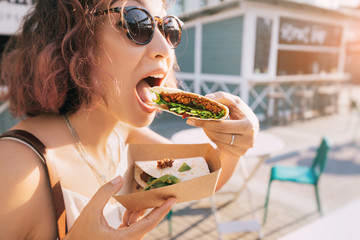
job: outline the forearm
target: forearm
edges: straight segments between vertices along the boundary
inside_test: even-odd
[[[227,183],[234,173],[238,163],[240,157],[239,157],[228,152],[222,151],[218,149],[220,161],[221,161],[221,165],[222,167],[218,182],[216,187],[216,191],[217,191],[222,188],[222,186],[226,183]]]

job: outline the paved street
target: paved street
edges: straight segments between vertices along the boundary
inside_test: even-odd
[[[258,221],[262,220],[264,202],[271,167],[275,164],[293,166],[298,165],[309,166],[315,154],[316,148],[320,142],[322,136],[327,136],[331,143],[331,149],[329,153],[327,165],[319,183],[320,195],[324,216],[344,206],[354,200],[360,198],[360,136],[357,130],[360,125],[360,114],[356,112],[350,112],[344,102],[338,114],[321,117],[305,122],[297,122],[285,126],[267,127],[263,126],[262,131],[270,133],[282,139],[285,143],[285,147],[280,151],[274,154],[261,166],[252,180],[248,183],[255,209],[258,213]],[[265,240],[274,240],[320,218],[316,205],[314,188],[312,186],[281,182],[273,182],[271,191],[267,223],[262,228]],[[218,236],[214,217],[211,212],[211,204],[210,199],[202,199],[202,200],[175,205],[173,219],[173,237],[168,237],[168,222],[165,220],[145,238],[146,240],[165,239],[217,239]],[[253,215],[246,191],[242,192],[238,199],[233,201],[233,192],[239,189],[243,181],[239,169],[223,189],[216,193],[215,198],[217,207],[222,221],[253,220]],[[164,114],[157,122],[165,121],[161,124],[151,126],[165,136],[169,137],[176,131],[187,128],[184,120],[171,117],[169,121],[162,119],[168,117]],[[257,239],[257,233],[223,235],[225,239]],[[255,165],[257,159],[246,159],[249,170]]]

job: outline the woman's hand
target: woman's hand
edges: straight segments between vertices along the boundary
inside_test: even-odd
[[[85,239],[89,240],[94,239],[128,239],[135,240],[144,238],[147,233],[158,225],[165,215],[169,212],[177,200],[174,198],[170,198],[163,203],[160,207],[156,208],[138,222],[138,220],[143,215],[144,211],[139,211],[133,212],[127,211],[124,216],[124,220],[122,225],[117,230],[109,226],[103,214],[103,208],[111,197],[121,189],[123,185],[123,181],[121,177],[116,177],[115,179],[101,187],[85,207],[65,238],[65,240],[70,240]]]
[[[231,176],[239,158],[245,154],[249,148],[253,147],[255,139],[259,130],[259,123],[256,116],[247,104],[246,104],[238,97],[228,93],[222,92],[217,92],[206,96],[217,101],[227,106],[229,109],[230,120],[218,121],[207,121],[191,119],[187,119],[187,124],[198,127],[202,127],[207,136],[217,145],[222,166],[222,171],[219,182],[218,187],[221,187]]]

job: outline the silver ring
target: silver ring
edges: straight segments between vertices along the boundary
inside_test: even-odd
[[[232,134],[232,138],[230,144],[228,145],[232,146],[234,142],[235,136],[235,134]]]
[[[136,223],[136,221],[134,220],[129,220],[127,224],[127,226],[129,226],[134,223]]]

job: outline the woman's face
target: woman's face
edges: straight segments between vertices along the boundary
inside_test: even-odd
[[[120,14],[114,13],[103,16],[103,22],[99,25],[97,33],[98,40],[97,53],[100,60],[100,69],[105,72],[101,74],[101,80],[104,84],[106,93],[107,103],[107,113],[111,114],[117,119],[133,126],[138,127],[148,126],[152,121],[155,115],[155,108],[151,107],[147,103],[151,102],[152,93],[148,89],[153,86],[164,86],[166,78],[173,66],[175,56],[174,51],[170,46],[158,28],[156,27],[152,40],[147,45],[139,45],[133,42],[127,37],[124,29],[118,25],[120,18]],[[125,6],[137,6],[145,8],[154,16],[164,17],[166,14],[162,0],[149,0],[137,1],[131,0],[126,2]],[[112,1],[110,7],[123,7],[124,1]],[[151,76],[156,78],[147,78]]]

